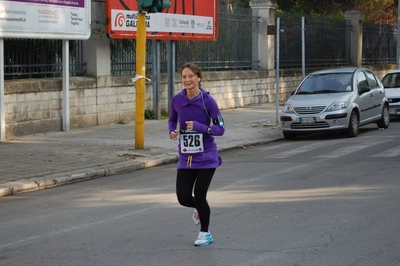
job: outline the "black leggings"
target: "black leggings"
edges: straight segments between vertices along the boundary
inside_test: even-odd
[[[214,174],[216,170],[214,167],[210,169],[177,169],[176,191],[178,202],[185,207],[189,207],[196,208],[198,212],[200,219],[201,227],[201,231],[207,232],[210,220],[210,208],[206,200],[207,192],[212,179]],[[194,197],[192,196],[194,191]]]

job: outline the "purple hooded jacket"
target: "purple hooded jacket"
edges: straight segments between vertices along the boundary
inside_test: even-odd
[[[193,130],[203,135],[203,141],[204,151],[195,153],[185,153],[181,152],[181,143],[179,140],[178,148],[179,156],[177,169],[199,169],[216,168],[221,165],[222,161],[218,154],[217,147],[213,136],[222,136],[225,131],[224,124],[221,113],[217,104],[213,97],[207,91],[200,87],[201,93],[190,100],[186,95],[186,89],[184,89],[173,97],[171,103],[170,114],[168,122],[169,132],[171,132],[177,129],[180,133],[180,139],[182,136],[182,132],[186,130],[186,121],[194,121]],[[207,133],[209,127],[212,132]]]

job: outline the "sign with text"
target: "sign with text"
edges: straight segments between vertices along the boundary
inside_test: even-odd
[[[190,0],[171,0],[171,7],[165,10],[161,13],[146,13],[146,36],[148,39],[169,40],[201,40],[212,41],[216,40],[218,33],[218,0],[204,0],[200,1]],[[107,33],[110,38],[121,39],[132,39],[136,38],[138,9],[138,4],[137,0],[106,0],[107,10]]]
[[[66,39],[70,40],[77,39],[88,39],[91,33],[90,26],[90,0],[0,0],[0,38],[27,38],[40,39]]]
[[[283,25],[285,26],[280,26],[280,34],[287,35],[297,35],[301,33],[301,25]],[[268,25],[267,28],[267,35],[276,35],[277,32],[276,25]],[[311,30],[311,26],[308,26],[307,29]],[[306,32],[307,34],[307,31]]]

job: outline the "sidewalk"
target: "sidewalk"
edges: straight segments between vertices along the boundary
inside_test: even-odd
[[[135,149],[134,130],[134,123],[122,125],[118,124],[72,130],[68,132],[55,132],[38,134],[20,137],[0,143],[0,197],[48,188],[96,178],[130,172],[162,164],[173,163],[177,162],[177,142],[169,139],[168,133],[167,120],[145,120],[145,138],[144,149]],[[221,110],[225,123],[226,129],[224,137],[215,137],[219,151],[246,146],[260,144],[283,138],[280,128],[276,123],[276,108],[275,103],[264,104],[232,109]],[[277,113],[280,115],[281,107]]]

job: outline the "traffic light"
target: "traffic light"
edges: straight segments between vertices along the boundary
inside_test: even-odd
[[[171,7],[171,3],[170,0],[138,0],[138,9],[140,12],[143,11],[150,13],[162,12],[164,8],[165,9]]]
[[[153,4],[153,0],[138,0],[138,9],[140,12],[143,11],[147,11],[151,8]]]
[[[153,3],[153,8],[155,9],[154,12],[162,12],[164,8],[165,9],[171,7],[171,2],[168,0],[154,0]]]

